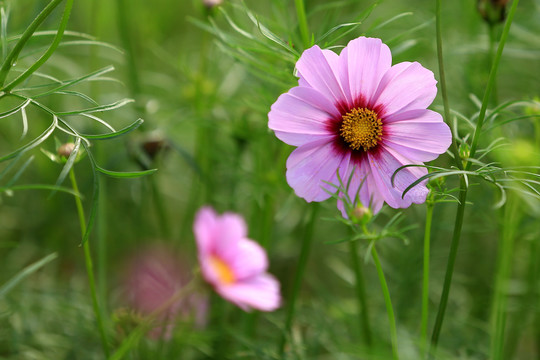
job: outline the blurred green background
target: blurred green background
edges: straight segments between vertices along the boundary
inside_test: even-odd
[[[197,264],[191,225],[196,211],[205,204],[244,215],[249,225],[249,235],[268,249],[272,272],[280,279],[285,300],[288,296],[310,205],[296,197],[285,181],[285,161],[292,148],[281,143],[267,127],[267,111],[280,94],[297,84],[293,74],[296,58],[263,34],[257,20],[300,53],[302,48],[293,1],[226,1],[210,10],[200,1],[95,0],[75,3],[67,30],[89,34],[105,44],[63,44],[39,71],[60,79],[74,78],[112,64],[116,70],[106,75],[119,81],[97,81],[78,84],[78,90],[105,104],[127,97],[135,99],[133,104],[102,115],[117,130],[142,117],[144,125],[124,137],[91,143],[98,164],[113,171],[159,169],[155,175],[137,179],[115,179],[102,176],[97,219],[90,239],[99,289],[113,346],[125,337],[117,315],[130,304],[125,295],[124,275],[131,256],[153,244],[164,244],[181,253],[179,259],[188,270]],[[72,194],[35,190],[9,190],[8,175],[0,181],[0,285],[6,283],[24,267],[54,252],[59,256],[0,297],[0,359],[102,359],[87,283],[76,209]],[[317,359],[362,359],[362,341],[346,244],[328,244],[347,237],[347,228],[335,219],[340,216],[332,199],[322,203],[315,231],[314,245],[304,282],[294,331],[298,352],[292,358]],[[490,313],[497,259],[497,245],[502,235],[503,211],[494,208],[501,194],[489,183],[473,183],[447,316],[441,339],[442,359],[487,359],[490,343]],[[309,26],[318,45],[338,50],[357,35],[379,37],[392,48],[393,62],[418,61],[438,76],[433,1],[320,1],[305,1]],[[538,201],[524,194],[509,194],[516,202],[513,227],[515,246],[512,261],[512,281],[507,308],[508,359],[540,358],[539,244],[540,234]],[[462,0],[443,3],[443,35],[450,107],[469,120],[478,110],[490,69],[490,28],[478,13],[475,1]],[[398,335],[404,359],[417,359],[425,205],[405,209],[401,227],[414,226],[403,239],[384,239],[379,246],[398,320]],[[539,99],[540,89],[540,1],[521,0],[502,59],[492,106],[506,101]],[[228,305],[223,305],[230,358],[273,359],[284,320],[284,311],[252,317]],[[502,146],[485,158],[507,166],[540,166],[540,119],[535,117],[506,124],[483,134],[482,147],[501,137]],[[161,343],[147,338],[129,353],[129,359],[204,358],[210,356],[219,318],[210,313],[206,327],[194,331],[189,324],[179,324],[171,341]],[[435,208],[432,236],[431,301],[430,329],[442,286],[456,203],[439,203]],[[56,143],[52,137],[24,157],[33,161],[23,170],[23,159],[9,174],[24,170],[15,184],[54,184],[63,166],[50,161],[39,148],[55,153]],[[28,110],[29,133],[23,138],[21,116],[0,119],[0,155],[8,154],[44,131],[51,119],[41,112]],[[388,347],[384,303],[373,265],[369,261],[364,267],[370,314],[378,347]],[[1,1],[8,37],[22,33],[48,2],[35,0]],[[86,157],[74,166],[88,214],[93,188],[93,173]],[[24,68],[33,63],[50,43],[51,37],[35,37],[25,49],[16,67]],[[81,100],[55,95],[45,100],[49,107],[62,110],[81,107]],[[525,104],[500,114],[501,121],[518,116],[540,114],[540,108]],[[75,116],[69,122],[83,133],[103,132],[105,128]],[[56,30],[61,14],[61,4],[39,29]],[[386,207],[376,221],[383,226],[397,211]],[[463,138],[473,130],[458,116],[459,133]],[[317,41],[336,25],[362,21],[356,26],[346,26]],[[447,168],[451,163],[448,154],[433,163]],[[0,113],[15,105],[1,98]],[[458,183],[452,177],[443,185],[452,190]],[[431,108],[442,112],[440,94]],[[67,135],[58,133],[58,142],[72,141]],[[497,37],[503,26],[497,23],[491,30]],[[66,33],[64,41],[81,38]],[[247,336],[255,328],[257,336]]]

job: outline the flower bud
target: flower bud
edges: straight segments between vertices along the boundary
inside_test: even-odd
[[[57,149],[57,153],[60,157],[69,158],[69,157],[75,148],[75,144],[70,142],[71,143],[66,143],[62,145]]]
[[[211,9],[222,4],[223,0],[202,0],[203,5],[208,9]]]
[[[359,224],[364,224],[368,222],[371,218],[372,214],[371,210],[367,207],[363,206],[362,204],[358,204],[351,212],[351,213],[350,217],[353,222]]]
[[[477,0],[477,9],[480,14],[485,21],[491,26],[500,23],[504,22],[505,16],[506,6],[509,0]]]

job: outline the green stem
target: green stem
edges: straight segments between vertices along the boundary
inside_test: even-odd
[[[309,31],[306,14],[305,10],[304,1],[302,0],[295,0],[295,4],[297,13],[298,24],[300,31],[304,49],[306,49],[311,46],[311,41]]]
[[[461,234],[468,190],[465,178],[462,176],[460,180],[460,185],[459,202],[456,215],[453,235],[449,255],[443,288],[431,340],[431,344],[429,353],[433,354],[436,350],[448,300],[451,285],[455,262]]]
[[[69,19],[73,4],[73,0],[66,0],[66,3],[63,14],[62,19],[55,37],[52,43],[47,50],[36,62],[20,75],[12,81],[9,84],[2,88],[3,91],[9,91],[30,76],[50,58],[57,48],[61,41]],[[0,84],[3,84],[5,80],[5,76],[7,76],[7,72],[3,76],[3,66],[0,72]],[[10,65],[7,61],[3,64]],[[15,57],[12,62],[16,61]],[[22,39],[17,43],[17,46]]]
[[[361,263],[359,259],[358,248],[357,241],[349,241],[349,250],[351,257],[351,261],[356,281],[356,292],[358,304],[358,310],[360,319],[360,323],[364,332],[366,345],[371,348],[373,343],[372,338],[371,328],[368,315],[369,314],[367,304],[364,278],[363,277]]]
[[[441,19],[441,0],[436,0],[436,31],[437,53],[439,73],[441,93],[443,101],[444,113],[444,118],[451,130],[452,134],[457,136],[450,116],[450,109],[448,99],[446,81],[443,58],[442,38]],[[451,148],[455,162],[459,169],[463,169],[463,165],[461,161],[455,137],[452,135],[452,141]]]
[[[475,129],[471,145],[469,158],[473,158],[476,152],[480,135],[482,131],[483,122],[484,122],[489,101],[492,92],[495,86],[497,71],[505,44],[507,40],[512,21],[516,11],[519,0],[514,0],[506,21],[492,65],[488,81],[482,102],[482,104]],[[465,169],[469,170],[472,165],[471,161],[466,163]]]
[[[117,0],[117,10],[118,28],[123,48],[125,49],[126,55],[125,57],[129,79],[130,91],[133,97],[136,98],[140,94],[141,90],[140,82],[137,69],[136,59],[131,31],[129,21],[129,8],[130,10],[132,5],[130,1],[130,6],[126,5],[126,0]]]
[[[447,304],[457,252],[459,245],[467,196],[467,184],[463,175],[460,180],[460,187],[459,204],[457,210],[450,252],[446,270],[445,279],[431,341],[430,355],[436,350]],[[476,152],[479,138],[485,118],[487,108],[490,96],[495,83],[496,74],[509,31],[519,0],[514,0],[503,30],[495,58],[491,70],[478,119],[474,133],[470,151],[469,157],[473,158]],[[473,162],[467,162],[464,168],[469,170]],[[438,11],[440,11],[440,0],[436,0],[439,6]]]
[[[98,327],[101,338],[103,350],[107,358],[109,357],[109,350],[108,343],[104,326],[97,297],[96,288],[93,270],[93,266],[89,244],[89,241],[85,241],[83,245],[86,269],[91,293],[93,308],[95,314]],[[82,236],[86,233],[86,222],[83,205],[80,197],[76,195],[75,199],[80,225]],[[73,190],[77,193],[79,193],[79,191],[73,166],[70,171],[70,178]]]
[[[149,181],[152,193],[152,199],[155,206],[155,209],[162,236],[168,239],[171,235],[171,231],[168,218],[165,204],[157,182],[158,178],[155,176],[153,176],[148,179]]]
[[[288,304],[285,323],[285,327],[279,346],[280,359],[284,357],[286,341],[290,335],[296,309],[296,304],[302,283],[303,277],[307,264],[311,248],[313,237],[314,227],[317,217],[319,206],[318,202],[311,206],[311,213],[305,229],[305,233],[302,240],[301,250],[294,280],[292,293]]]
[[[393,358],[395,360],[399,360],[399,355],[397,343],[397,336],[396,323],[392,304],[389,291],[383,270],[376,250],[375,244],[372,245],[371,251],[372,255],[377,271],[383,293],[384,298],[390,327],[390,332],[392,348]]]
[[[422,304],[421,327],[421,350],[425,353],[427,349],[427,331],[429,307],[429,282],[430,260],[430,240],[431,228],[434,204],[433,199],[433,194],[431,191],[426,202],[426,218],[424,238],[423,270]]]
[[[495,283],[494,298],[492,306],[492,324],[491,359],[496,360],[500,360],[504,358],[505,331],[506,319],[506,308],[508,287],[512,264],[512,260],[514,236],[515,230],[517,226],[517,211],[518,213],[517,203],[513,198],[511,193],[505,206],[502,236],[499,242],[497,268],[497,273]]]
[[[495,52],[497,40],[496,37],[496,32],[497,28],[495,24],[490,24],[488,25],[489,37],[489,59],[490,69],[492,68],[493,64],[493,60],[495,57]],[[498,102],[497,87],[496,83],[496,79],[495,78],[494,83],[492,98],[492,102],[495,106]]]
[[[26,43],[32,36],[37,29],[41,24],[63,0],[52,0],[39,14],[26,29],[17,43],[9,53],[2,64],[0,68],[0,86],[4,85],[8,73],[12,66],[16,63],[20,53],[24,47]]]

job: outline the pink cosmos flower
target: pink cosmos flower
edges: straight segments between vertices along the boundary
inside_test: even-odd
[[[279,282],[272,276],[266,273],[268,262],[266,254],[262,247],[257,243],[247,238],[247,230],[245,222],[239,215],[228,213],[219,216],[211,208],[205,207],[200,210],[196,216],[194,229],[198,250],[198,254],[202,275],[207,282],[212,285],[216,292],[225,299],[233,303],[246,311],[252,308],[264,311],[272,311],[278,308],[280,304]]]
[[[435,98],[437,90],[433,73],[416,62],[403,62],[392,66],[391,51],[380,39],[361,37],[350,42],[339,54],[314,46],[306,50],[296,64],[299,85],[282,94],[272,106],[269,115],[269,126],[280,140],[296,147],[287,160],[287,180],[298,196],[308,201],[323,201],[331,196],[328,192],[334,193],[337,189],[327,183],[339,185],[337,174],[346,182],[351,179],[348,194],[353,202],[357,193],[361,203],[372,208],[376,214],[385,202],[393,208],[402,208],[425,201],[428,191],[424,182],[414,187],[402,199],[402,194],[406,187],[428,172],[424,167],[408,167],[398,172],[392,185],[391,178],[396,169],[406,164],[418,164],[435,159],[440,154],[445,152],[451,143],[451,132],[439,113],[426,109]],[[338,200],[338,206],[346,217],[343,201]]]

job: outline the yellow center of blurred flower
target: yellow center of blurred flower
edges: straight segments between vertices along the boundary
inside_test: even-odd
[[[218,275],[220,282],[226,284],[230,284],[235,281],[235,277],[233,272],[227,263],[223,261],[223,260],[216,256],[210,256],[209,260],[212,267]]]
[[[374,111],[364,108],[355,108],[342,116],[343,120],[340,129],[340,135],[347,143],[351,149],[356,150],[362,149],[366,151],[376,146],[381,139],[382,135],[382,122]]]

